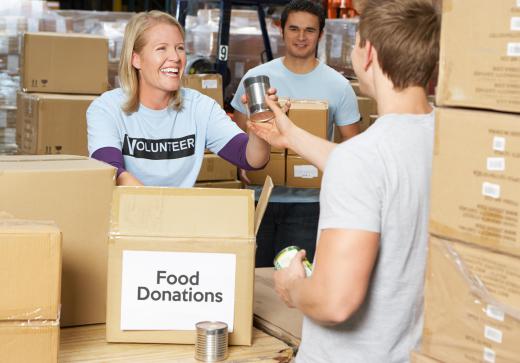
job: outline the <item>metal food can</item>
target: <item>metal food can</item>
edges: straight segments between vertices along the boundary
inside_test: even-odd
[[[227,323],[215,321],[203,321],[196,324],[195,359],[204,362],[216,362],[225,360],[228,355],[228,328]]]
[[[249,119],[253,122],[265,122],[270,120],[274,117],[274,113],[272,111],[267,105],[265,101],[265,95],[270,87],[269,77],[264,75],[257,75],[259,76],[249,77],[244,80],[244,86],[248,102],[248,113]]]
[[[300,247],[296,246],[289,246],[280,251],[276,256],[273,261],[275,270],[279,270],[288,267],[295,256],[301,249]],[[311,277],[313,266],[306,257],[302,262],[307,277]]]

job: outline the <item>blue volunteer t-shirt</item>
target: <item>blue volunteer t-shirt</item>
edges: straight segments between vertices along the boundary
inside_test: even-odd
[[[179,112],[169,108],[153,110],[140,105],[138,111],[128,115],[123,112],[121,108],[126,99],[124,92],[119,88],[105,93],[92,102],[87,111],[88,137],[89,154],[91,155],[97,150],[104,147],[115,147],[122,151],[126,170],[140,180],[144,185],[159,186],[193,187],[202,163],[205,147],[216,154],[235,136],[242,131],[226,114],[214,100],[192,89],[181,88],[183,108]]]
[[[247,111],[240,99],[244,93],[243,80],[252,76],[265,75],[269,77],[271,87],[277,88],[277,96],[281,98],[316,100],[326,100],[329,106],[328,138],[332,140],[334,125],[343,126],[358,122],[360,118],[356,96],[348,80],[332,68],[321,62],[310,72],[303,74],[297,74],[290,71],[283,63],[283,58],[278,58],[269,62],[250,69],[244,76],[231,103],[234,109],[246,115]],[[275,187],[271,195],[270,202],[282,202],[286,203],[299,202],[319,202],[319,189],[304,189],[284,187]],[[256,191],[258,195],[258,188],[254,187]]]

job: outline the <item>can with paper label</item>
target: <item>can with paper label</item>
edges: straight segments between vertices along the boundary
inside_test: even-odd
[[[279,270],[285,268],[289,266],[292,260],[301,249],[300,247],[296,246],[289,246],[280,251],[276,256],[273,261],[275,270]],[[307,277],[311,277],[313,266],[306,257],[302,262],[305,272]]]

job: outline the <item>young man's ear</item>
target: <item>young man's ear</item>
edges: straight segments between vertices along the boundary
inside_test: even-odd
[[[374,59],[374,53],[375,51],[370,42],[371,41],[366,40],[365,43],[364,50],[365,50],[364,54],[365,54],[363,65],[364,70],[367,71],[370,66],[371,66]]]
[[[141,69],[141,62],[139,54],[138,54],[135,52],[133,52],[132,55],[132,66],[137,69]]]

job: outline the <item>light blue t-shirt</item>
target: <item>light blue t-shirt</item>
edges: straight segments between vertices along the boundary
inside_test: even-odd
[[[216,154],[235,136],[243,131],[232,121],[214,100],[192,89],[181,88],[183,108],[179,111],[168,108],[160,110],[153,110],[140,105],[138,111],[127,116],[120,108],[127,98],[120,88],[105,93],[91,103],[87,111],[88,141],[89,154],[91,155],[97,150],[104,147],[113,147],[122,150],[126,170],[140,180],[144,185],[159,186],[193,187],[202,164],[205,147]]]
[[[270,78],[270,86],[276,88],[278,97],[283,98],[318,100],[326,100],[329,105],[328,137],[332,141],[334,123],[339,126],[349,125],[358,122],[360,118],[356,96],[348,80],[330,67],[321,62],[311,72],[304,74],[297,74],[290,71],[283,63],[283,58],[278,58],[249,70],[244,76],[231,103],[235,110],[247,115],[247,111],[240,99],[244,93],[243,80],[251,76],[266,75]],[[276,187],[271,195],[270,202],[282,202],[286,203],[299,202],[319,202],[319,189],[304,189],[284,187]]]

